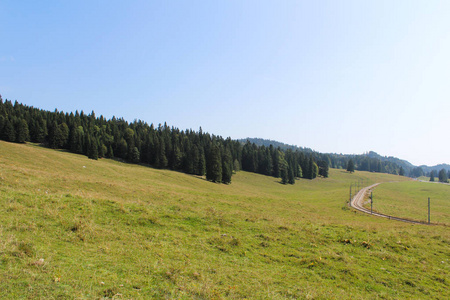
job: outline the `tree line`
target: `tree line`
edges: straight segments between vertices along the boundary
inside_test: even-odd
[[[105,158],[116,158],[132,163],[146,164],[157,168],[174,170],[201,176],[206,175],[206,179],[213,182],[230,183],[233,172],[243,170],[281,178],[282,183],[294,184],[296,178],[314,179],[318,176],[328,177],[329,157],[321,154],[306,154],[301,151],[284,150],[280,148],[259,146],[249,142],[243,144],[239,141],[203,132],[201,128],[196,132],[191,129],[181,130],[166,124],[155,126],[142,121],[127,122],[122,118],[114,117],[108,120],[102,116],[97,117],[93,111],[88,115],[83,112],[67,113],[56,110],[51,112],[7,100],[3,101],[0,95],[0,139],[7,141],[20,143],[29,142],[40,143],[55,149],[66,149],[71,152],[85,155],[92,159]]]
[[[436,171],[434,170],[433,169],[430,173],[430,181],[434,182],[435,181],[435,177],[438,176],[438,178],[439,182],[446,183],[448,183],[448,179],[450,178],[450,170],[446,172],[446,170],[445,169],[441,169],[438,173],[438,175],[436,175]]]
[[[364,155],[346,155],[330,154],[330,167],[337,168],[348,169],[350,163],[351,169],[360,171],[364,171],[381,173],[385,173],[404,176],[406,171],[402,167],[395,163],[388,161],[384,161],[379,158],[371,157]]]

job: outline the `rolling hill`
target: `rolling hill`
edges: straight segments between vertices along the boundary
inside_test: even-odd
[[[17,144],[0,141],[0,278],[0,299],[34,298],[108,298],[143,299],[156,298],[199,299],[268,299],[311,298],[324,299],[413,298],[444,299],[450,296],[448,286],[450,232],[444,226],[419,226],[379,219],[354,212],[346,206],[350,184],[357,182],[366,185],[374,182],[405,181],[404,177],[385,174],[362,172],[350,173],[332,168],[328,179],[300,180],[294,185],[282,185],[277,178],[241,171],[234,175],[232,185],[214,184],[201,177],[108,159],[92,160],[84,156],[31,144]]]

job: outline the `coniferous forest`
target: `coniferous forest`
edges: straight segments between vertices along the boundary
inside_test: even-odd
[[[53,149],[65,149],[71,152],[87,156],[92,159],[107,158],[115,158],[131,163],[145,164],[157,168],[174,170],[206,177],[209,181],[227,184],[231,182],[232,174],[241,169],[247,171],[280,178],[283,184],[294,184],[297,178],[315,179],[317,176],[328,177],[328,166],[346,165],[348,159],[331,155],[308,151],[276,148],[272,146],[258,146],[248,141],[245,143],[203,132],[201,128],[197,132],[191,129],[181,130],[166,124],[155,126],[142,121],[127,122],[122,118],[114,117],[108,120],[102,116],[97,117],[93,111],[87,115],[83,112],[66,113],[56,110],[52,112],[5,100],[0,97],[0,139],[7,141],[20,143],[29,142],[40,143]],[[378,172],[386,171],[385,162],[376,161]]]

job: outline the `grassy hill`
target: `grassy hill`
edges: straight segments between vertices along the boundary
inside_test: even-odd
[[[320,299],[415,298],[440,299],[449,298],[450,235],[448,227],[413,225],[376,218],[351,211],[346,205],[350,183],[363,179],[365,184],[407,179],[385,174],[361,172],[350,174],[341,170],[330,170],[330,179],[299,180],[295,185],[282,186],[275,178],[240,171],[233,177],[231,185],[213,184],[199,177],[108,160],[93,161],[79,155],[43,148],[36,145],[0,142],[0,299],[32,298],[124,298],[239,299],[246,298],[269,299],[302,298]]]

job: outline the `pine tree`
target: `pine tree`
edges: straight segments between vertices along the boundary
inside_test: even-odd
[[[233,170],[235,173],[239,171],[240,169],[240,165],[238,159],[235,159],[233,163]]]
[[[199,154],[198,148],[195,144],[192,148],[187,151],[186,152],[183,158],[183,171],[186,173],[191,174],[195,174],[196,172],[196,167],[193,166],[198,166]]]
[[[100,142],[98,148],[98,154],[99,158],[103,158],[106,157],[106,154],[108,150],[106,146],[102,143],[104,142]]]
[[[63,132],[61,131],[62,127],[58,126],[58,125],[56,121],[54,121],[49,131],[48,140],[49,138],[49,144],[51,148],[56,149],[57,149],[63,146],[64,145]]]
[[[16,124],[16,142],[21,143],[23,143],[29,139],[29,134],[28,125],[26,121],[27,120],[22,119],[20,120],[18,120]]]
[[[298,178],[302,178],[303,176],[303,174],[302,169],[300,165],[298,165],[297,168],[297,174]]]
[[[303,169],[303,177],[307,179],[311,179],[312,177],[312,164],[311,162],[312,158],[310,157],[306,157],[305,160],[305,165]]]
[[[273,171],[273,164],[271,155],[269,149],[266,149],[264,155],[264,167],[263,174],[266,175],[271,175]]]
[[[96,138],[93,138],[89,137],[88,150],[88,154],[87,152],[88,158],[96,160],[98,159],[98,143]]]
[[[60,142],[59,147],[62,147],[67,148],[68,146],[69,140],[69,133],[70,131],[66,123],[63,122],[62,124],[58,125],[59,129],[60,137]]]
[[[319,170],[318,174],[323,177],[325,178],[329,177],[328,176],[329,169],[327,161],[323,160],[319,161],[317,163]]]
[[[435,181],[435,172],[433,169],[430,174],[430,181],[433,182]]]
[[[74,134],[73,141],[73,145],[71,145],[73,148],[73,152],[81,154],[84,153],[84,147],[85,149],[84,142],[85,138],[84,137],[84,130],[82,126],[79,126],[75,129]]]
[[[221,182],[222,178],[222,166],[221,155],[219,147],[215,144],[210,150],[207,158],[206,179],[213,182]]]
[[[44,143],[48,134],[47,121],[40,116],[39,116],[37,120],[35,122],[35,126],[37,127],[35,131],[35,142],[42,143]]]
[[[155,163],[157,168],[161,168],[162,169],[167,167],[168,163],[168,161],[166,155],[166,151],[165,144],[164,140],[163,140],[159,142],[159,146],[156,153],[156,161]]]
[[[202,147],[200,147],[199,150],[199,158],[197,170],[197,175],[202,176],[205,174],[206,170],[206,160],[204,151]]]
[[[295,179],[294,172],[292,167],[289,167],[288,170],[288,183],[291,184],[295,184]]]
[[[226,184],[232,183],[231,182],[232,172],[233,170],[231,153],[229,149],[226,149],[223,154],[222,159],[222,182]]]
[[[348,162],[347,167],[347,171],[351,173],[353,173],[355,171],[355,167],[354,163],[352,159],[351,158]]]
[[[125,159],[127,159],[126,158],[128,151],[128,145],[124,138],[121,138],[116,147],[116,151],[115,152],[118,158],[119,157]]]
[[[279,154],[280,156],[280,152],[277,148],[275,151],[274,149],[273,157],[272,162],[273,160],[273,177],[279,178],[281,176],[280,163],[280,159]]]
[[[315,160],[311,159],[311,168],[312,172],[311,173],[311,178],[309,179],[313,179],[317,177],[319,170],[318,165],[313,161]]]
[[[403,168],[404,167],[400,167],[399,174],[400,176],[404,176],[405,172]]]
[[[132,151],[131,160],[134,163],[139,163],[140,159],[140,153],[137,147],[134,147]]]
[[[182,155],[178,146],[179,145],[174,145],[173,148],[171,160],[171,169],[177,170],[181,169],[182,157]]]
[[[447,171],[446,173],[445,169],[441,169],[439,172],[439,182],[446,183],[448,182]]]
[[[282,184],[286,184],[288,182],[288,178],[287,171],[285,167],[284,167],[280,169],[281,177],[281,182]]]
[[[6,118],[2,135],[2,139],[6,140],[7,141],[14,142],[15,140],[16,135],[14,127],[12,123],[9,118]]]
[[[285,176],[287,181],[288,172],[287,174],[287,172],[288,164],[285,158],[285,157],[284,153],[280,150],[277,150],[278,152],[277,158],[278,162],[278,169],[283,180],[283,176]],[[283,175],[283,171],[284,169],[284,173]]]
[[[5,122],[5,117],[2,115],[0,115],[0,133],[3,133],[3,130]],[[0,139],[2,138],[2,134],[0,134]],[[0,111],[1,113],[1,109]]]

